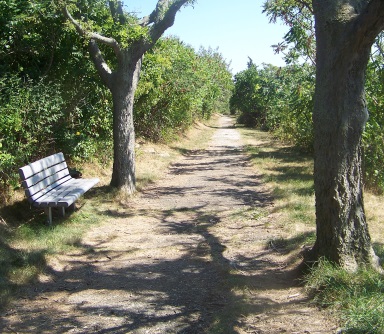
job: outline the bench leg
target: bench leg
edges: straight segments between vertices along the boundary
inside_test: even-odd
[[[61,207],[61,213],[62,217],[65,217],[65,207]]]
[[[52,208],[50,207],[48,207],[44,209],[44,210],[47,215],[48,221],[47,221],[50,226],[52,223]]]
[[[75,206],[76,203],[75,202],[71,204],[68,208],[68,209],[70,212],[74,212],[76,209],[76,204]]]

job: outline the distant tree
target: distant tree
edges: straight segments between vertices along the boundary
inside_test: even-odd
[[[121,1],[109,0],[109,13],[103,12],[104,26],[98,26],[91,21],[92,13],[85,13],[73,6],[69,7],[64,4],[63,9],[64,14],[73,25],[81,36],[85,38],[88,44],[90,55],[103,83],[107,86],[112,95],[113,105],[113,133],[114,151],[113,170],[111,185],[128,194],[135,192],[135,135],[133,119],[133,113],[134,95],[138,84],[143,55],[154,46],[157,41],[167,29],[173,25],[176,14],[183,5],[195,2],[191,0],[158,0],[156,7],[151,14],[141,19],[136,18],[124,12]],[[108,54],[108,50],[102,51],[101,44],[113,50],[113,59],[108,62],[104,56]],[[78,11],[78,18],[74,18],[69,11]],[[104,33],[113,34],[115,37],[105,37]],[[97,29],[105,32],[93,32]],[[93,3],[100,4],[97,0]]]
[[[350,270],[355,270],[358,266],[366,264],[377,266],[377,258],[373,251],[366,221],[363,199],[362,162],[362,134],[368,118],[364,90],[365,74],[372,46],[376,37],[384,29],[384,0],[344,0],[313,0],[313,5],[316,24],[316,38],[317,48],[316,65],[317,69],[313,121],[314,119],[315,181],[317,238],[311,254],[316,258],[324,256],[334,262]]]

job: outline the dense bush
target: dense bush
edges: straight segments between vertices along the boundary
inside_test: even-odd
[[[247,69],[235,75],[234,82],[235,80],[235,87],[234,92],[230,100],[230,105],[231,113],[235,115],[236,111],[240,112],[238,122],[245,124],[248,126],[257,126],[262,127],[266,121],[268,105],[268,101],[275,92],[278,87],[274,87],[274,81],[269,78],[250,61]]]
[[[0,191],[3,195],[18,185],[17,171],[20,166],[54,152],[63,151],[67,157],[75,161],[99,158],[106,160],[112,159],[112,100],[109,92],[101,83],[88,54],[86,44],[66,22],[54,4],[46,1],[0,0],[0,49],[0,98]],[[208,118],[214,111],[223,112],[228,109],[228,102],[233,84],[228,66],[218,52],[211,50],[195,51],[175,38],[169,38],[160,41],[154,49],[144,57],[141,79],[136,97],[135,116],[137,135],[152,140],[165,140],[182,131],[197,118]],[[96,0],[91,7],[80,1],[79,5],[84,5],[85,13],[106,30],[111,29],[112,21],[107,19],[105,2]],[[0,203],[7,199],[2,195]]]
[[[141,76],[135,99],[135,124],[138,135],[154,141],[165,140],[184,130],[196,119],[203,118],[209,118],[213,112],[226,112],[230,109],[228,105],[233,85],[228,66],[218,52],[203,49],[196,53],[194,49],[184,44],[176,38],[166,38],[159,41],[153,50],[144,57]]]
[[[12,0],[8,1],[0,1],[0,31],[1,35],[0,46],[3,51],[0,55],[0,161],[1,194],[6,194],[9,186],[18,186],[17,169],[26,163],[60,150],[70,157],[77,158],[89,157],[99,147],[109,140],[111,131],[109,96],[99,82],[87,57],[87,51],[83,44],[72,31],[67,28],[59,11],[51,3],[44,1],[35,1]]]
[[[61,110],[63,105],[63,101],[57,89],[56,85],[46,85],[29,81],[23,82],[20,78],[14,77],[2,77],[0,83],[0,103],[2,110],[0,117],[0,131],[1,135],[0,142],[0,176],[4,185],[9,180],[15,180],[15,166],[24,164],[30,158],[35,158],[42,151],[50,152],[54,149],[55,143],[55,129],[60,122],[63,116]]]
[[[292,64],[281,68],[270,65],[257,66],[250,62],[247,69],[235,75],[235,84],[234,93],[231,99],[231,113],[238,113],[238,121],[248,126],[257,126],[271,131],[280,138],[287,141],[308,152],[313,151],[313,129],[312,116],[315,79],[315,69],[313,65],[303,64],[298,65]],[[384,135],[381,130],[384,123],[384,105],[382,99],[384,92],[383,46],[382,35],[377,38],[375,51],[372,55],[367,71],[366,90],[366,101],[370,116],[363,136],[364,158],[364,168],[366,185],[380,191],[384,191],[384,168],[382,164],[384,157]]]
[[[258,68],[251,61],[248,68],[235,76],[235,85],[234,94],[231,99],[231,109],[232,113],[239,112],[238,122],[250,126],[257,126],[272,131],[281,138],[290,142],[307,151],[312,151],[313,145],[312,104],[312,100],[314,89],[314,67],[307,65],[292,65],[282,68],[264,64],[262,68]]]

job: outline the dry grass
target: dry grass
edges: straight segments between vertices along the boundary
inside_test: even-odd
[[[371,235],[373,242],[378,243],[384,244],[384,230],[383,226],[384,222],[384,208],[383,204],[384,200],[384,195],[377,195],[367,192],[365,194],[365,207],[367,219]]]
[[[284,144],[275,139],[268,133],[251,129],[242,128],[240,130],[248,152],[252,158],[252,162],[256,170],[261,174],[266,185],[272,190],[275,200],[275,207],[274,211],[278,213],[279,225],[293,236],[315,230],[315,203],[313,181],[313,158],[297,151],[292,147]],[[371,193],[367,191],[365,193],[365,207],[367,219],[373,243],[377,244],[384,248],[384,231],[383,227],[384,217],[384,196]]]
[[[296,151],[291,147],[273,139],[273,137],[268,133],[252,129],[240,128],[247,153],[251,156],[252,163],[259,174],[261,174],[263,180],[272,193],[274,198],[274,211],[278,220],[277,225],[292,237],[298,234],[313,231],[315,226],[314,201],[314,194],[312,172],[313,166],[311,157],[302,154]]]
[[[137,187],[139,191],[160,178],[167,172],[167,168],[183,154],[187,154],[191,150],[205,149],[215,129],[213,126],[217,121],[219,115],[214,115],[210,120],[202,122],[195,122],[191,128],[177,140],[166,144],[149,142],[139,139],[136,145],[136,169]],[[94,162],[73,166],[82,171],[84,177],[97,177],[101,180],[99,186],[108,186],[110,181],[112,170],[112,151],[111,154],[110,163],[105,165],[101,165]]]
[[[270,135],[252,130],[243,129],[242,133],[249,153],[256,170],[260,172],[266,184],[272,191],[275,198],[276,225],[287,233],[289,237],[276,238],[268,241],[269,248],[285,252],[295,253],[303,244],[311,246],[315,240],[315,203],[312,173],[313,167],[313,159],[296,151],[291,147],[285,146],[278,141],[274,141]],[[333,315],[339,319],[344,333],[384,333],[383,278],[381,274],[367,269],[361,269],[355,273],[349,273],[321,259],[318,266],[312,269],[306,277],[306,288],[318,304],[329,309]],[[384,233],[383,229],[384,213],[383,201],[384,197],[365,191],[365,210],[372,240],[376,254],[384,261]]]
[[[49,227],[44,224],[45,216],[43,212],[30,207],[24,197],[24,192],[20,189],[14,192],[11,199],[6,207],[0,208],[0,307],[6,305],[22,287],[37,279],[44,272],[48,259],[58,254],[71,252],[82,246],[81,241],[83,234],[92,226],[96,226],[105,220],[104,216],[97,214],[97,208],[117,208],[123,200],[116,191],[111,190],[109,186],[112,168],[112,163],[106,164],[93,163],[75,164],[68,163],[70,167],[80,170],[84,178],[93,177],[100,177],[100,183],[77,202],[77,207],[82,208],[64,218],[55,217],[53,225]],[[168,145],[139,142],[137,146],[137,158],[136,165],[138,190],[142,189],[163,176],[167,171],[168,166],[182,155],[193,149],[204,149],[207,145],[215,128],[209,126],[216,122],[217,116],[205,124],[196,122],[187,133],[178,141]]]

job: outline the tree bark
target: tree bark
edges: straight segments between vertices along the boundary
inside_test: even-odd
[[[135,134],[133,118],[134,95],[138,84],[141,66],[141,59],[137,60],[132,58],[128,50],[124,52],[124,60],[118,71],[113,74],[113,80],[111,90],[113,101],[113,132],[114,152],[113,171],[111,181],[111,186],[118,188],[127,194],[131,194],[135,192],[136,188],[135,167]]]
[[[133,119],[133,113],[134,95],[138,84],[143,54],[153,47],[164,31],[173,25],[176,14],[181,7],[188,3],[193,3],[193,0],[158,0],[155,10],[148,16],[137,22],[137,24],[148,28],[147,37],[139,39],[122,49],[117,40],[89,31],[82,27],[80,23],[73,18],[65,6],[63,8],[64,15],[74,26],[79,34],[89,39],[89,51],[94,65],[104,84],[110,89],[113,99],[113,131],[114,153],[113,171],[110,185],[129,195],[136,191],[135,164],[135,135]],[[97,43],[102,43],[112,48],[115,54],[118,65],[116,70],[112,71],[103,57]],[[121,24],[125,23],[126,19],[124,15],[120,1],[110,0],[109,5],[112,17]]]
[[[361,141],[368,115],[364,95],[365,71],[369,59],[370,49],[375,37],[383,27],[384,6],[382,0],[365,1],[313,0],[316,24],[317,54],[317,67],[314,114],[313,115],[315,140],[315,164],[314,171],[315,183],[317,239],[311,253],[313,258],[325,257],[331,261],[353,271],[363,264],[378,267],[378,259],[375,255],[372,247],[364,210],[363,191],[362,153]]]

